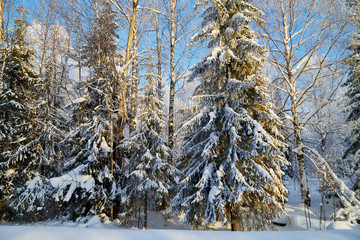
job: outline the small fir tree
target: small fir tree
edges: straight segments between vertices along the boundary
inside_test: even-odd
[[[165,118],[165,114],[163,111],[163,103],[158,97],[157,82],[155,81],[156,77],[153,73],[149,73],[148,80],[145,90],[144,95],[141,99],[141,104],[142,108],[139,112],[140,127],[127,138],[122,142],[121,147],[125,153],[129,158],[124,168],[125,174],[125,178],[121,193],[122,202],[124,203],[124,212],[120,215],[124,225],[133,225],[136,220],[141,220],[143,228],[147,228],[147,219],[148,211],[160,209],[164,208],[170,197],[170,191],[176,182],[179,173],[177,169],[168,163],[173,154],[166,141],[161,135],[162,130],[166,127]]]
[[[106,137],[109,130],[107,119],[100,116],[106,115],[106,111],[96,111],[90,110],[92,106],[99,107],[94,101],[89,98],[78,99],[79,102],[72,105],[73,111],[72,120],[81,119],[81,121],[69,134],[64,141],[69,153],[63,168],[63,173],[60,177],[51,178],[50,181],[55,190],[54,198],[61,210],[59,213],[66,218],[73,220],[79,217],[98,214],[104,212],[109,214],[109,210],[113,205],[117,190],[114,176],[119,175],[119,169],[115,163],[112,167],[109,156],[112,154],[112,150],[109,146]]]
[[[250,27],[250,22],[254,21],[263,24],[257,16],[261,13],[247,0],[213,0],[206,3],[206,8],[203,15],[202,29],[193,37],[193,41],[208,41],[211,52],[193,67],[190,81],[198,80],[199,84],[194,93],[194,97],[200,104],[194,108],[195,114],[180,128],[185,135],[185,142],[182,147],[178,164],[184,168],[185,177],[179,185],[176,196],[173,200],[172,206],[176,214],[184,213],[183,222],[198,226],[216,222],[231,223],[232,230],[237,230],[240,224],[240,230],[260,230],[271,224],[271,220],[283,211],[286,190],[282,184],[280,165],[285,161],[280,150],[283,145],[277,132],[277,127],[280,123],[277,116],[273,112],[266,89],[268,83],[265,77],[261,75],[261,70],[264,60],[264,47],[258,44],[255,33]]]

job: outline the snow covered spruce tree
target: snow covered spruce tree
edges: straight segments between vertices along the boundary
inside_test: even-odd
[[[280,123],[277,117],[272,110],[272,105],[266,92],[267,80],[261,73],[263,62],[264,47],[258,44],[255,33],[250,27],[250,21],[263,22],[256,16],[261,13],[247,0],[215,0],[206,2],[201,31],[193,37],[193,41],[203,41],[208,40],[210,53],[193,67],[190,81],[198,80],[199,84],[194,93],[194,98],[200,103],[194,110],[194,115],[179,129],[185,133],[185,142],[181,150],[181,155],[178,160],[179,166],[183,166],[185,178],[180,183],[172,205],[175,214],[184,213],[183,222],[198,226],[220,221],[231,224],[232,230],[257,230],[266,228],[277,214],[283,212],[286,190],[282,184],[280,165],[286,162],[282,156],[280,149],[283,145],[277,132],[277,127]]]
[[[139,116],[140,125],[138,129],[130,135],[129,139],[124,139],[120,145],[124,152],[128,157],[124,169],[125,178],[121,193],[121,198],[124,205],[124,212],[119,216],[124,225],[130,226],[137,222],[138,227],[142,227],[147,228],[147,219],[148,211],[152,211],[160,209],[164,209],[170,200],[170,191],[177,182],[179,174],[178,170],[168,163],[173,153],[169,147],[166,140],[160,135],[166,124],[163,109],[163,103],[158,97],[158,82],[155,80],[157,76],[154,73],[150,72],[147,79],[147,84],[145,87],[144,96],[141,97]]]
[[[350,125],[352,129],[349,139],[350,144],[345,153],[344,158],[350,159],[351,165],[350,177],[353,184],[353,189],[360,197],[360,1],[356,0],[351,3],[352,16],[352,20],[355,28],[355,32],[352,37],[352,43],[350,47],[352,53],[348,59],[348,64],[350,67],[350,72],[349,77],[346,83],[348,87],[347,95],[350,101],[349,104],[349,109],[350,113],[347,121],[352,124]]]
[[[111,217],[117,190],[117,182],[120,170],[113,160],[113,124],[115,120],[117,107],[115,91],[115,86],[117,79],[115,68],[115,62],[117,58],[117,37],[116,32],[118,27],[116,23],[115,13],[108,2],[101,1],[100,9],[95,8],[96,12],[90,35],[87,38],[87,44],[82,52],[85,65],[91,72],[92,77],[88,79],[83,89],[84,95],[68,106],[71,116],[70,124],[71,131],[64,141],[68,153],[67,160],[64,166],[62,176],[50,179],[52,186],[56,189],[55,200],[61,204],[62,214],[71,220],[91,214],[105,213]]]
[[[44,153],[44,149],[41,143],[41,126],[40,121],[37,117],[37,112],[40,100],[39,92],[43,86],[33,68],[32,63],[34,59],[34,54],[30,49],[26,40],[26,31],[27,23],[25,10],[21,7],[18,11],[18,15],[14,21],[14,31],[8,47],[4,51],[9,51],[0,58],[1,65],[5,61],[3,74],[2,78],[3,86],[0,90],[0,211],[0,218],[7,220],[30,221],[41,219],[44,207],[48,203],[47,196],[50,195],[46,183],[48,178],[52,173],[51,166]]]

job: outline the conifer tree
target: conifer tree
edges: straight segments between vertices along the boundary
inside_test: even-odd
[[[63,168],[63,175],[50,179],[51,184],[55,189],[54,197],[60,209],[60,214],[71,220],[88,215],[92,215],[99,214],[103,212],[109,214],[109,209],[113,206],[117,190],[114,176],[119,173],[119,169],[115,163],[113,172],[111,169],[110,155],[112,154],[112,150],[105,139],[109,130],[107,119],[100,115],[106,116],[107,112],[104,110],[99,110],[94,113],[92,107],[99,107],[92,98],[87,97],[76,100],[79,101],[71,105],[72,119],[74,121],[80,120],[79,124],[71,131],[64,141],[69,154]]]
[[[15,28],[9,47],[5,50],[9,53],[4,54],[7,58],[0,58],[1,64],[5,61],[5,66],[3,78],[3,85],[0,91],[0,183],[1,187],[0,196],[0,218],[8,220],[25,220],[30,221],[37,217],[41,217],[42,211],[47,202],[48,190],[44,185],[52,173],[51,166],[44,154],[44,150],[41,144],[41,125],[37,116],[38,105],[41,99],[39,95],[43,86],[33,68],[32,63],[35,54],[30,49],[26,40],[26,29],[27,25],[26,16],[26,12],[23,8],[19,8],[17,17],[14,21]]]
[[[99,8],[95,7],[95,16],[90,35],[86,39],[87,44],[83,48],[82,54],[84,61],[84,65],[90,69],[92,77],[88,79],[84,87],[84,95],[68,106],[71,113],[71,118],[70,122],[71,130],[64,140],[68,153],[62,176],[51,179],[51,184],[56,190],[55,198],[60,204],[67,217],[73,219],[90,214],[98,214],[104,212],[111,216],[117,190],[116,186],[120,169],[112,160],[113,152],[113,125],[116,107],[115,85],[117,81],[115,67],[115,62],[118,58],[117,53],[117,33],[116,14],[107,1],[101,1]]]
[[[46,64],[44,73],[38,76],[42,87],[39,89],[40,99],[41,100],[37,106],[36,111],[39,126],[38,133],[40,137],[39,141],[40,141],[42,152],[42,157],[51,164],[54,168],[58,169],[62,166],[65,156],[62,141],[68,133],[69,126],[67,122],[68,115],[64,110],[64,98],[59,90],[59,84],[51,84],[56,78],[54,75],[59,73],[54,73],[52,67],[48,65],[55,65],[56,63]],[[57,170],[54,174],[58,173]]]
[[[160,134],[166,126],[165,117],[163,110],[163,103],[158,97],[158,87],[157,77],[153,72],[149,72],[147,80],[147,84],[140,103],[142,108],[139,112],[140,124],[138,130],[132,133],[129,138],[122,141],[121,147],[126,155],[129,156],[127,163],[124,168],[125,178],[121,193],[121,198],[124,205],[124,212],[120,215],[124,225],[132,225],[136,220],[140,219],[144,228],[147,228],[147,219],[148,211],[164,208],[166,203],[170,201],[170,192],[177,180],[179,173],[177,169],[168,163],[173,154],[166,141]]]
[[[267,80],[261,73],[264,60],[264,47],[258,44],[255,33],[250,27],[251,20],[263,24],[261,20],[257,17],[261,12],[253,6],[249,0],[215,0],[206,2],[206,8],[203,14],[202,30],[193,37],[192,41],[208,41],[208,46],[211,50],[207,56],[193,67],[190,81],[199,81],[199,86],[195,89],[194,97],[199,103],[194,109],[194,114],[188,121],[184,123],[181,129],[185,136],[185,142],[182,147],[178,162],[184,169],[185,178],[180,183],[172,205],[175,214],[184,213],[183,222],[197,226],[217,222],[230,223],[232,230],[257,230],[266,228],[277,214],[283,212],[286,190],[282,184],[280,165],[285,162],[280,149],[284,146],[277,131],[277,127],[280,123],[278,118],[272,110],[272,105],[266,92]],[[198,1],[198,5],[204,1]]]
[[[360,0],[356,0],[354,1],[350,1],[350,7],[352,11],[352,21],[356,30],[352,36],[352,42],[350,46],[352,53],[348,58],[348,64],[350,68],[350,72],[349,77],[346,83],[348,87],[347,95],[350,101],[349,106],[350,113],[347,120],[350,124],[351,128],[351,133],[349,137],[350,144],[345,153],[344,158],[352,159],[350,160],[352,167],[350,173],[350,177],[353,184],[353,190],[357,192],[360,196],[360,128],[360,61]]]

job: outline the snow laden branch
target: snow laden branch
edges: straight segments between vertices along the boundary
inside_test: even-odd
[[[339,209],[333,217],[336,219],[338,218],[345,217],[349,221],[354,222],[358,222],[360,219],[360,201],[356,197],[356,193],[348,188],[344,182],[340,179],[337,176],[326,161],[315,149],[302,145],[295,151],[300,151],[304,152],[305,156],[312,162],[317,170],[324,175],[326,172],[330,177],[332,179],[327,179],[333,181],[334,185],[338,189],[337,193],[341,201],[343,208]]]

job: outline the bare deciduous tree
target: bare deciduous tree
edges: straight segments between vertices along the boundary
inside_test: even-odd
[[[262,28],[266,36],[266,43],[270,53],[269,60],[278,75],[277,77],[282,80],[272,86],[285,96],[285,101],[284,106],[290,105],[291,120],[295,144],[300,176],[302,201],[309,207],[311,203],[305,168],[305,158],[303,152],[299,149],[303,146],[302,133],[303,123],[299,113],[300,108],[307,99],[309,91],[322,79],[326,77],[325,69],[330,65],[337,61],[334,51],[336,45],[344,30],[346,23],[339,10],[342,9],[340,1],[334,0],[273,0],[260,3],[261,7],[265,13],[265,23]]]
[[[7,48],[11,38],[11,31],[9,31],[9,25],[13,19],[15,15],[14,13],[17,6],[14,1],[15,0],[0,0],[0,20],[1,18],[0,25],[0,32],[1,56],[4,60],[1,65],[0,80],[0,89],[4,87],[3,84],[3,76],[5,69],[5,65],[7,61],[6,48]]]
[[[117,0],[110,0],[110,1],[124,17],[129,23],[127,43],[126,44],[126,52],[124,62],[124,67],[122,71],[118,71],[119,79],[120,92],[118,94],[119,107],[118,110],[118,122],[115,129],[116,129],[115,143],[119,143],[123,136],[123,132],[126,124],[129,119],[127,106],[126,97],[128,91],[129,83],[129,79],[128,77],[131,64],[133,64],[134,54],[133,50],[134,42],[134,37],[136,33],[137,29],[137,18],[140,0],[132,0],[131,15],[127,13],[124,9],[122,2]],[[116,160],[121,168],[122,166],[121,154],[117,151],[115,151],[115,162]]]
[[[170,24],[169,32],[170,58],[170,79],[169,102],[169,110],[168,133],[168,141],[171,149],[175,148],[174,147],[174,112],[175,94],[180,88],[176,89],[178,83],[182,80],[187,77],[187,71],[186,64],[189,64],[192,52],[191,50],[194,45],[189,45],[183,44],[181,47],[181,42],[185,40],[194,32],[195,28],[192,27],[191,24],[194,20],[196,15],[196,11],[192,11],[186,8],[190,7],[190,2],[187,0],[180,1],[176,0],[171,0],[169,4],[170,11],[169,15],[168,20]]]

